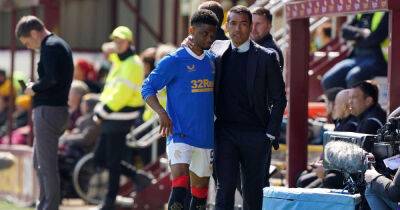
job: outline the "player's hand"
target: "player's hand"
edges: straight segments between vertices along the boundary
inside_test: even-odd
[[[164,137],[168,136],[168,135],[172,134],[172,122],[167,113],[168,112],[163,111],[158,113],[160,124],[160,128],[159,133]]]
[[[32,88],[34,84],[33,82],[29,82],[27,85],[27,86],[24,92],[26,95],[33,96],[35,95],[35,93]]]
[[[181,44],[182,47],[186,47],[193,48],[195,46],[193,41],[193,37],[190,35],[184,39]]]

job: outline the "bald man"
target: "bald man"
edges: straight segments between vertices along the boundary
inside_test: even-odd
[[[357,120],[350,112],[350,106],[349,102],[350,98],[350,89],[345,89],[343,90],[342,90],[336,95],[333,108],[332,117],[335,123],[335,131],[342,131],[355,132],[357,128],[358,125]]]

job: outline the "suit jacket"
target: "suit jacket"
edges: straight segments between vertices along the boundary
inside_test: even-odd
[[[280,128],[285,107],[287,102],[286,98],[285,87],[282,74],[280,70],[279,64],[273,51],[260,46],[254,42],[250,40],[249,57],[247,64],[247,72],[246,77],[247,83],[246,88],[249,98],[248,98],[250,106],[253,107],[256,115],[263,124],[266,129],[267,134],[269,134],[278,137]],[[216,40],[211,47],[211,51],[215,54],[216,58],[215,65],[216,69],[215,78],[214,95],[216,99],[219,97],[220,91],[220,86],[224,56],[224,55],[229,48],[231,41],[229,40]]]
[[[271,34],[269,33],[262,39],[258,42],[257,43],[262,46],[266,48],[269,48],[276,51],[277,55],[279,59],[279,63],[280,65],[281,71],[283,71],[284,65],[284,59],[283,54],[281,50],[276,44]]]

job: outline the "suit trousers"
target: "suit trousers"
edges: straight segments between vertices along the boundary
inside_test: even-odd
[[[250,129],[242,130],[225,126],[221,126],[217,125],[215,129],[215,159],[217,183],[216,210],[234,210],[234,198],[237,181],[240,173],[242,182],[243,210],[262,210],[262,200],[263,194],[262,190],[265,184],[266,174],[266,170],[267,154],[270,143],[262,129]]]
[[[40,188],[38,204],[37,205],[37,210],[58,210],[60,201],[60,183],[58,165],[58,139],[63,133],[67,125],[68,113],[68,107],[39,106],[33,109],[34,137],[34,155],[33,160],[37,175]]]

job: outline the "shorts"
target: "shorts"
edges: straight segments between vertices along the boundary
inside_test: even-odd
[[[189,164],[189,170],[196,174],[199,177],[210,177],[212,173],[213,149],[207,149],[195,147],[184,143],[175,143],[171,141],[167,146],[166,151],[167,149],[167,155],[170,165],[179,164]]]

